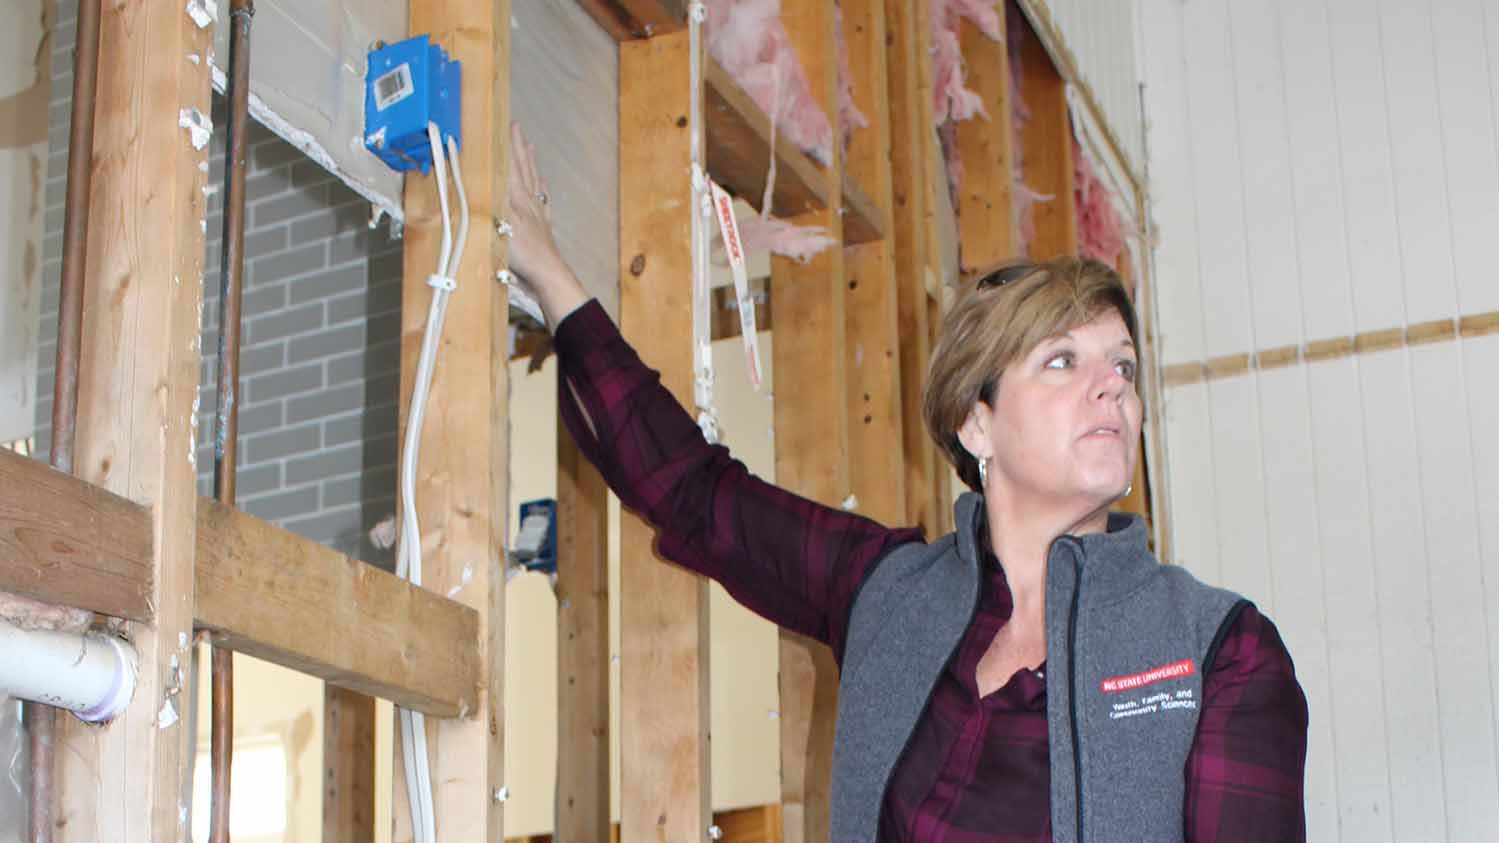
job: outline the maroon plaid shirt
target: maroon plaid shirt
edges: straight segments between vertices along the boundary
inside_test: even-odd
[[[597,302],[591,301],[560,323],[555,336],[562,380],[560,409],[573,435],[624,503],[658,527],[661,554],[720,583],[741,602],[770,621],[828,643],[840,661],[852,602],[863,578],[887,549],[923,538],[919,529],[892,530],[859,516],[813,503],[756,478],[722,446],[708,446],[691,418],[627,344]],[[988,549],[978,612],[955,653],[893,774],[882,808],[879,837],[881,843],[1038,843],[1051,840],[1049,759],[1044,670],[1017,672],[1001,690],[980,698],[975,680],[978,661],[1013,609],[1003,569]],[[1305,838],[1302,796],[1307,724],[1307,705],[1274,624],[1250,606],[1233,623],[1206,677],[1198,732],[1186,766],[1185,830],[1188,841],[1299,841]]]

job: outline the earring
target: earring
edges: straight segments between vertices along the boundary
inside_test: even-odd
[[[1132,482],[1126,487],[1122,496],[1123,497],[1128,497],[1132,492],[1133,487]]]
[[[976,458],[978,462],[978,466],[981,488],[982,491],[987,488],[987,458]]]

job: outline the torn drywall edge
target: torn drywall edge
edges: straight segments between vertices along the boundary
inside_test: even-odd
[[[346,184],[353,191],[370,202],[378,212],[388,214],[396,222],[404,222],[404,211],[400,201],[385,196],[372,186],[361,181],[346,170],[311,133],[298,128],[280,115],[252,90],[248,98],[249,114],[267,128]],[[211,65],[213,87],[219,94],[225,94],[227,87],[226,74],[215,64]]]

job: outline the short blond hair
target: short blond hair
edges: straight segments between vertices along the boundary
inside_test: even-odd
[[[1135,312],[1127,289],[1113,268],[1099,262],[1071,257],[1062,257],[1039,263],[1019,261],[1005,263],[965,284],[943,319],[936,346],[931,355],[923,398],[923,416],[927,429],[969,488],[981,490],[977,461],[962,445],[957,434],[978,400],[992,406],[1001,375],[1007,367],[1026,356],[1043,341],[1090,322],[1110,310],[1117,311],[1126,326],[1138,356],[1139,346]]]

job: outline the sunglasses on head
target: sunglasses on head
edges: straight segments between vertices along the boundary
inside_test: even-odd
[[[989,289],[1002,287],[1030,274],[1038,268],[1035,264],[1027,262],[1005,266],[995,270],[981,277],[976,283],[977,289]]]

